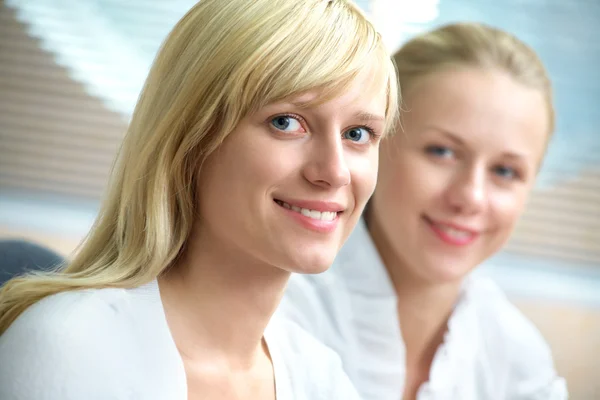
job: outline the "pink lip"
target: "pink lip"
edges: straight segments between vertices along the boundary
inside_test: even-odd
[[[474,229],[449,222],[435,221],[426,216],[423,217],[425,221],[439,239],[448,244],[455,246],[465,246],[470,244],[476,240],[480,235],[479,231]],[[459,237],[450,234],[441,227],[447,227],[467,233],[466,235]]]
[[[338,212],[338,215],[332,221],[318,220],[304,215],[299,212],[286,208],[276,202],[279,209],[280,209],[306,229],[320,233],[331,233],[336,229],[340,220],[339,216],[343,208],[338,203],[306,201],[284,201],[284,202],[297,207],[309,209],[322,212]]]

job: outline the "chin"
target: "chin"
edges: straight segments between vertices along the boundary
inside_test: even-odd
[[[299,254],[297,258],[295,258],[294,262],[290,263],[291,268],[286,268],[289,272],[303,274],[319,274],[328,270],[334,262],[335,255],[329,255],[324,252],[318,252],[311,254]]]
[[[289,272],[304,274],[319,274],[328,270],[333,263],[341,246],[338,238],[331,237],[319,239],[294,236],[288,240],[281,240],[272,247],[277,250],[277,259],[271,258],[270,264],[275,265]]]
[[[439,261],[426,263],[428,264],[428,268],[424,269],[422,274],[427,281],[437,284],[443,284],[461,281],[473,268],[464,268],[464,262],[451,262],[440,260]]]
[[[466,274],[457,272],[450,270],[443,271],[439,271],[436,273],[431,275],[430,280],[434,283],[440,284],[444,284],[463,281],[462,280],[465,278]]]
[[[438,264],[437,268],[433,271],[433,277],[437,282],[441,283],[445,283],[460,282],[472,271],[474,267],[467,267],[464,262],[459,262],[455,263],[442,263]]]

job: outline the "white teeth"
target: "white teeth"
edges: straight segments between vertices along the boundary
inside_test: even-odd
[[[330,212],[326,211],[322,212],[316,210],[312,210],[291,205],[282,201],[276,201],[285,208],[290,209],[312,219],[327,221],[332,221],[337,217],[337,212]]]
[[[442,225],[438,225],[438,229],[439,228],[444,231],[448,235],[457,239],[465,239],[469,238],[473,236],[474,235],[470,232],[459,230],[446,226]]]

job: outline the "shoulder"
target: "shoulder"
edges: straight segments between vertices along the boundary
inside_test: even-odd
[[[483,362],[491,369],[490,373],[502,379],[511,399],[561,399],[566,398],[566,386],[564,380],[557,376],[550,347],[536,326],[512,303],[495,283],[487,278],[479,277],[472,280],[469,285],[467,295],[475,308],[478,321],[479,330],[481,334],[483,353],[488,359]]]
[[[125,291],[120,289],[102,289],[98,290],[84,290],[64,292],[49,296],[32,305],[19,316],[0,338],[0,348],[4,350],[8,342],[17,345],[25,341],[30,346],[39,343],[53,347],[62,343],[62,339],[69,337],[82,337],[81,333],[92,334],[111,322],[117,322],[127,307]],[[115,327],[111,326],[111,330]]]
[[[59,336],[74,335],[96,329],[110,321],[118,321],[120,316],[128,310],[126,291],[122,289],[95,289],[64,292],[46,297],[32,305],[19,316],[1,337],[3,343],[8,340],[16,340],[31,336],[31,340],[50,340]]]
[[[52,393],[69,400],[91,393],[103,393],[102,388],[106,386],[118,387],[117,382],[121,367],[118,359],[127,353],[128,346],[127,323],[127,303],[123,289],[104,289],[66,292],[50,296],[31,306],[19,316],[0,338],[0,399],[23,399],[46,398]]]
[[[345,372],[339,355],[330,348],[316,339],[294,321],[283,319],[275,319],[270,332],[279,352],[280,361],[286,368],[288,377],[291,382],[291,387],[297,394],[302,393],[299,398],[321,399],[342,398],[351,400],[358,399],[358,393]]]
[[[528,355],[544,358],[551,363],[550,350],[544,338],[532,322],[513,304],[493,281],[487,278],[479,277],[471,280],[466,290],[466,296],[474,310],[479,323],[479,328],[484,340],[484,344],[498,346],[505,355],[507,350],[512,353],[517,351],[524,350],[521,356]],[[513,363],[515,360],[510,359]]]

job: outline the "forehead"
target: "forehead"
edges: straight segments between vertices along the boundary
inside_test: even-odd
[[[403,116],[407,124],[420,126],[431,125],[450,132],[460,137],[466,144],[492,149],[513,150],[540,158],[543,153],[549,133],[549,115],[543,95],[540,91],[524,86],[505,73],[494,70],[470,69],[463,68],[440,72],[425,78],[413,87],[405,96],[407,112]]]
[[[342,111],[348,110],[353,111],[360,109],[365,112],[383,116],[387,107],[388,76],[385,70],[377,63],[373,62],[358,73],[341,92],[337,93],[333,96],[328,95],[327,89],[322,88],[312,89],[291,97],[286,100],[304,108],[321,108]]]

